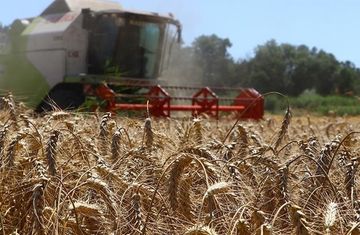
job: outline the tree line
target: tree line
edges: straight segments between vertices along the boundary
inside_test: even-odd
[[[257,46],[254,50],[254,55],[250,58],[236,60],[229,54],[228,50],[232,45],[229,39],[225,38],[221,38],[216,35],[207,36],[203,35],[195,39],[191,46],[183,46],[174,50],[174,58],[171,63],[169,72],[167,75],[189,83],[200,83],[211,86],[235,86],[252,87],[262,92],[277,91],[290,96],[298,96],[306,90],[313,90],[321,95],[341,94],[339,95],[360,93],[360,69],[355,66],[352,62],[348,61],[343,62],[336,59],[333,54],[320,50],[315,47],[311,48],[305,45],[293,45],[286,43],[279,44],[274,40],[270,40],[262,45]]]

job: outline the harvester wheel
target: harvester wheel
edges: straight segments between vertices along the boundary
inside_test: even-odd
[[[36,111],[41,112],[47,111],[51,111],[55,109],[69,110],[78,108],[85,101],[85,97],[83,93],[83,86],[80,84],[59,84],[52,89],[46,97],[37,108]]]

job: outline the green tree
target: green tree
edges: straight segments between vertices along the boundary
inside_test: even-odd
[[[230,40],[226,38],[224,39],[217,36],[213,34],[214,35],[206,36],[204,35],[196,38],[192,45],[194,52],[195,59],[196,65],[200,67],[202,71],[202,80],[204,84],[209,85],[224,85],[228,84],[232,77],[234,68],[234,62],[227,50],[232,46]]]
[[[322,95],[328,95],[335,92],[335,78],[339,63],[333,55],[322,50],[321,50],[317,53],[316,58],[316,60],[310,65],[314,67],[312,69],[315,75],[314,86],[314,87],[317,92],[318,93]]]
[[[287,93],[289,85],[291,87],[291,80],[286,78],[292,75],[294,69],[291,56],[293,53],[291,46],[285,45],[282,47],[277,44],[275,40],[271,40],[263,45],[258,46],[255,50],[255,56],[249,62],[250,70],[249,68],[248,85],[253,86],[263,92],[274,91],[278,91],[283,93]]]
[[[336,93],[340,94],[353,93],[354,93],[355,82],[360,80],[360,74],[358,70],[356,68],[354,64],[349,61],[345,61],[347,62],[342,62],[338,68],[337,72],[335,76],[335,82],[334,84]]]
[[[349,62],[342,63],[337,60],[333,54],[314,48],[310,49],[304,45],[296,46],[288,44],[278,44],[275,40],[271,40],[255,48],[255,56],[245,63],[237,64],[237,71],[241,71],[242,75],[246,85],[254,87],[262,92],[274,91],[278,91],[288,95],[297,96],[307,89],[315,89],[318,94],[327,95],[336,93],[341,94],[354,90],[354,85],[358,83],[358,89],[360,89],[359,72],[354,65]],[[240,80],[239,76],[237,79]],[[245,83],[239,82],[241,84]]]

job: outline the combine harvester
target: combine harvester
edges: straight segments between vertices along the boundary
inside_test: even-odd
[[[89,97],[94,97],[104,103],[103,108],[111,112],[131,110],[144,110],[148,108],[152,116],[161,117],[169,117],[173,111],[188,111],[195,115],[205,113],[210,116],[218,118],[220,112],[237,112],[240,118],[262,119],[264,102],[263,97],[253,89],[242,89],[174,86],[163,84],[157,79],[161,74],[175,44],[181,42],[181,24],[172,15],[164,16],[159,14],[124,10],[118,3],[101,0],[56,0],[37,17],[14,21],[7,33],[0,33],[0,91],[5,93],[10,91],[19,99],[39,111],[51,110],[53,104],[62,109],[76,108],[83,104]],[[181,97],[174,95],[169,91],[175,91],[180,89],[192,90],[194,95],[190,97]],[[217,91],[239,94],[234,98],[220,98],[216,95]],[[134,104],[134,100],[140,101]]]

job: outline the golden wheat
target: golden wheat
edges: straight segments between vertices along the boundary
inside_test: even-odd
[[[220,234],[294,234],[298,235],[319,234],[359,234],[360,220],[359,183],[359,161],[360,135],[355,133],[360,127],[360,119],[353,117],[292,117],[291,110],[287,110],[284,117],[270,116],[257,122],[249,121],[238,121],[233,129],[233,122],[208,120],[204,118],[159,120],[148,117],[144,120],[99,113],[92,114],[57,111],[38,116],[15,103],[10,95],[2,99],[0,115],[0,234],[203,234],[207,235]]]

